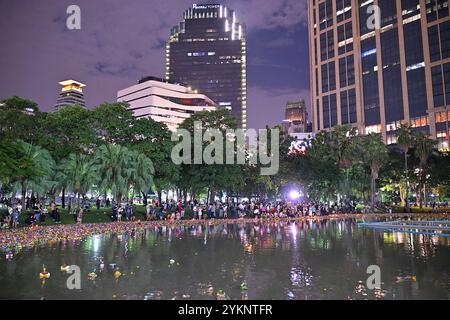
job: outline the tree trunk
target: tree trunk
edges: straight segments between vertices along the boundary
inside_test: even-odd
[[[21,201],[22,209],[21,214],[24,210],[26,205],[25,200],[26,202],[26,182],[24,181],[22,181],[21,185],[22,191],[21,189],[22,197]]]
[[[423,206],[423,189],[420,185],[418,188],[419,189],[417,193],[419,197],[419,207],[422,208]]]
[[[405,169],[405,208],[408,209],[409,207],[409,195],[408,178],[408,165],[407,156],[407,152],[404,153]]]
[[[374,212],[375,206],[375,184],[376,180],[373,174],[372,173],[371,182],[371,207],[373,212]]]
[[[143,202],[144,206],[147,206],[148,202],[147,198],[147,194],[145,192],[141,192],[143,197]]]
[[[209,203],[211,204],[215,202],[215,191],[212,187],[210,191],[210,196]]]
[[[162,202],[162,191],[158,190],[157,195],[158,193],[158,200],[160,206]]]
[[[62,208],[65,208],[65,186],[62,190]],[[56,196],[54,197],[56,198]],[[56,201],[56,199],[54,200]]]
[[[183,201],[186,206],[187,200],[187,190],[185,189],[183,189]]]
[[[424,182],[423,194],[424,192],[424,197],[425,207],[429,206],[428,205],[428,201],[426,189],[426,185]]]
[[[77,212],[80,207],[80,195],[77,191],[76,198],[77,196]]]

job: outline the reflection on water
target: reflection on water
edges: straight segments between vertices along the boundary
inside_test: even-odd
[[[161,226],[150,228],[144,231],[109,236],[97,235],[78,242],[63,243],[48,247],[24,250],[11,261],[0,260],[0,298],[37,299],[215,299],[220,289],[229,299],[450,299],[450,289],[449,265],[450,259],[450,239],[445,237],[384,232],[359,227],[354,219],[339,220],[219,224],[170,227]],[[82,274],[81,290],[68,290],[65,282],[69,275],[59,270],[63,264],[80,266]],[[378,265],[381,269],[382,286],[380,290],[369,290],[366,286],[368,265]],[[44,264],[52,276],[43,283],[38,277]],[[89,281],[89,272],[98,275]],[[120,271],[121,276],[115,277],[115,271]],[[104,269],[99,268],[102,260],[105,265]]]

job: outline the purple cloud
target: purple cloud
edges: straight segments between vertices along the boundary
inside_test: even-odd
[[[55,102],[59,92],[58,81],[68,78],[73,78],[87,84],[85,92],[88,107],[92,107],[105,101],[114,102],[118,90],[136,82],[140,77],[148,75],[164,77],[165,46],[171,27],[179,23],[182,18],[183,11],[192,6],[192,0],[161,1],[157,0],[143,0],[127,1],[119,0],[75,1],[81,9],[81,30],[67,30],[66,25],[66,8],[74,2],[67,0],[51,0],[43,1],[21,0],[21,1],[0,1],[0,12],[5,13],[0,20],[0,42],[7,45],[0,46],[0,100],[16,94],[37,101],[43,110],[50,110]],[[264,52],[256,52],[258,48],[251,48],[259,43],[271,43],[274,49],[281,45],[278,62],[272,62],[287,73],[300,66],[292,66],[290,62],[282,62],[283,51],[308,44],[298,42],[291,30],[301,28],[305,33],[306,9],[306,0],[294,0],[264,1],[263,6],[260,0],[230,0],[223,3],[236,10],[238,18],[248,26],[249,54],[262,54],[264,63],[269,64],[273,56],[264,57]],[[282,118],[284,103],[259,99],[265,77],[278,77],[272,68],[263,68],[267,75],[249,77],[249,123],[256,127],[262,127],[273,118],[257,111],[262,106],[271,111],[275,104],[280,103],[277,118]],[[252,68],[262,67],[257,65],[249,65],[249,75],[257,73]],[[286,86],[281,82],[273,85],[273,89],[278,90]],[[299,97],[308,87],[291,88],[297,90]],[[290,41],[281,35],[288,32]],[[282,30],[282,34],[277,35],[273,30]],[[285,97],[281,95],[276,98],[281,100]],[[299,61],[309,57],[298,57]]]

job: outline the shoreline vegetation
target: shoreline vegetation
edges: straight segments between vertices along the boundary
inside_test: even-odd
[[[98,211],[95,205],[86,210],[83,219],[83,223],[103,223],[112,222],[112,207],[101,207]],[[410,207],[408,212],[404,207],[398,206],[391,206],[392,214],[441,214],[450,213],[450,207],[435,207],[434,209],[431,207]],[[45,223],[39,223],[40,226],[50,226],[60,224],[66,225],[77,224],[73,217],[73,213],[69,214],[68,212],[68,208],[61,208],[58,204],[58,209],[60,213],[61,223],[56,223],[48,214]],[[26,218],[33,214],[33,210],[27,209],[20,214],[19,221],[19,228],[27,227]],[[140,204],[137,204],[135,214],[137,220],[145,220],[146,207]],[[370,208],[369,211],[364,212],[358,209],[355,213],[340,212],[336,214],[342,215],[349,214],[353,215],[362,214],[379,214],[388,213],[388,208],[384,211],[376,211],[370,212]],[[191,208],[187,207],[185,210],[184,220],[193,218],[194,214]],[[7,209],[0,209],[0,220],[4,219],[8,214]],[[175,211],[166,210],[165,219],[170,219],[170,215],[177,212]],[[238,216],[237,210],[231,210],[231,214],[230,218]],[[155,210],[158,212],[160,207],[158,205]],[[216,217],[218,217],[218,209],[216,209]],[[72,211],[77,209],[72,208]]]
[[[433,217],[434,219],[438,216],[439,218],[448,220],[450,216],[449,212],[443,213],[372,213],[364,214],[360,213],[352,214],[334,214],[323,216],[288,217],[282,218],[244,218],[222,219],[203,219],[167,220],[111,222],[94,222],[78,224],[38,225],[13,229],[0,230],[0,251],[6,252],[9,257],[18,253],[23,249],[28,249],[39,246],[50,245],[54,245],[58,243],[63,243],[80,241],[88,237],[96,235],[121,234],[128,232],[139,232],[152,227],[171,227],[205,225],[211,225],[239,223],[254,223],[258,222],[262,223],[279,222],[314,221],[347,219],[352,218],[360,219],[380,217],[397,218],[405,218],[418,217],[422,218]]]

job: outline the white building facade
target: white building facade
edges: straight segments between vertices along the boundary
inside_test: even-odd
[[[129,109],[132,110],[136,118],[147,117],[151,117],[154,121],[165,123],[170,131],[175,131],[182,122],[196,112],[217,110],[216,104],[204,94],[199,93],[191,88],[163,79],[152,77],[148,77],[140,80],[138,84],[134,85],[117,92],[117,102],[125,102],[129,104]]]

